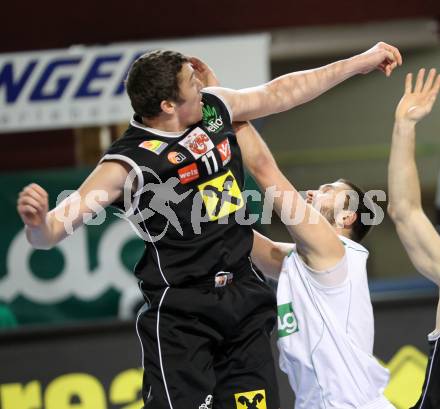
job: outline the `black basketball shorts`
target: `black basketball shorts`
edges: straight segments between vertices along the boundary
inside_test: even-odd
[[[136,325],[142,346],[144,371],[143,394],[146,409],[279,409],[279,401],[274,362],[271,349],[270,334],[276,321],[276,296],[263,279],[252,272],[220,288],[186,288],[169,287],[153,291],[143,291],[148,302],[139,312]]]

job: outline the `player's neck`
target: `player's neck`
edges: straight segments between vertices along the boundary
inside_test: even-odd
[[[333,227],[333,228],[337,235],[345,237],[349,239],[351,239],[351,230],[346,228],[342,228],[334,226]]]
[[[154,118],[148,118],[142,117],[142,121],[144,125],[150,128],[153,128],[157,130],[168,132],[179,132],[183,131],[187,129],[187,125],[180,122],[178,117],[173,115],[163,115],[161,114]]]

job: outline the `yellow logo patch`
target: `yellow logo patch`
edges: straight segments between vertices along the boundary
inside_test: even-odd
[[[265,390],[256,390],[258,391],[253,391],[241,393],[234,394],[237,409],[267,409],[266,401]]]
[[[238,184],[230,169],[226,174],[199,185],[198,188],[202,196],[210,220],[213,221],[235,212],[244,206],[244,201]]]
[[[168,144],[164,142],[157,140],[148,140],[143,142],[138,146],[140,147],[155,153],[158,155],[168,146]]]

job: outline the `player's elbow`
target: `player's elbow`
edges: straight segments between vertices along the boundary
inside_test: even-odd
[[[402,223],[404,222],[408,215],[410,210],[408,206],[403,203],[397,204],[395,204],[391,202],[389,202],[387,208],[387,212],[389,216],[395,224]]]
[[[266,153],[262,153],[262,154],[258,156],[252,164],[253,172],[256,175],[264,176],[266,174],[270,174],[279,170],[275,160],[271,154]]]

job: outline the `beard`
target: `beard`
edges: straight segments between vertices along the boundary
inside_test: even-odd
[[[333,208],[326,206],[322,206],[320,207],[322,208],[318,209],[322,216],[329,222],[331,226],[334,226],[335,225],[335,221],[334,208]]]

